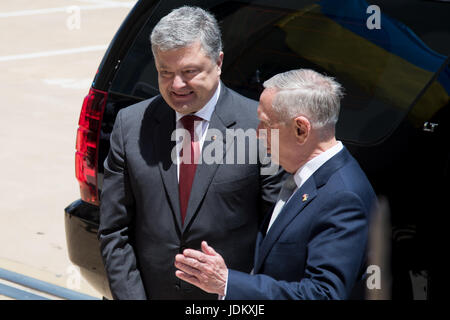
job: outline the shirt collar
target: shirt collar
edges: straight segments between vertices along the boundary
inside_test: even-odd
[[[218,100],[220,95],[221,85],[220,80],[217,88],[214,94],[211,99],[207,102],[205,106],[203,107],[198,111],[193,114],[209,122],[215,109]],[[176,120],[177,122],[185,115],[180,113],[176,112]]]
[[[323,152],[309,161],[297,170],[294,176],[294,181],[299,189],[307,179],[318,169],[326,162],[343,149],[343,145],[341,141],[337,141],[336,145]]]

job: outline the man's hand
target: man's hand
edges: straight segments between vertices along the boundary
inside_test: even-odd
[[[201,245],[202,252],[191,249],[187,249],[183,251],[183,254],[178,254],[175,258],[175,265],[179,270],[176,271],[176,276],[181,279],[209,293],[214,293],[223,296],[225,295],[225,289],[228,276],[228,270],[223,258],[211,247],[204,240]]]

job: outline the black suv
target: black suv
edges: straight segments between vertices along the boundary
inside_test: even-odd
[[[158,94],[157,75],[148,37],[154,25],[173,9],[186,4],[200,6],[214,13],[222,29],[225,54],[222,79],[226,85],[244,95],[257,100],[262,90],[262,83],[274,74],[292,69],[309,68],[336,78],[346,88],[337,129],[337,137],[344,143],[366,172],[378,195],[390,212],[390,264],[393,299],[436,298],[442,274],[438,268],[440,260],[439,236],[444,226],[441,219],[450,212],[448,203],[450,150],[447,139],[449,135],[450,73],[449,63],[450,45],[450,4],[445,1],[401,1],[327,0],[317,1],[299,0],[209,1],[145,0],[137,3],[122,24],[106,52],[82,107],[76,141],[76,177],[80,185],[81,199],[75,201],[65,209],[65,225],[70,258],[81,270],[84,277],[108,298],[110,294],[96,236],[99,222],[99,200],[103,179],[103,163],[109,151],[109,139],[117,113],[121,109]],[[417,280],[422,280],[424,284],[417,288]]]

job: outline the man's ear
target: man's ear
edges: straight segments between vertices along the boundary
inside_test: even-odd
[[[296,139],[299,144],[304,144],[308,138],[310,133],[311,128],[311,124],[307,118],[303,116],[300,116],[294,119],[295,134],[296,138]]]
[[[223,64],[223,60],[224,54],[223,52],[220,52],[218,60],[216,62],[219,74],[220,75],[222,70],[221,69]]]

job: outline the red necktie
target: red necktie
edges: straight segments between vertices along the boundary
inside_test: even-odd
[[[199,153],[200,155],[200,147],[198,139],[195,135],[194,130],[194,121],[203,121],[200,117],[193,115],[182,116],[180,120],[182,122],[183,126],[190,134],[190,139],[184,139],[183,147],[180,153],[179,180],[179,188],[180,206],[182,222],[184,224],[188,203],[195,174]],[[187,154],[183,154],[183,150],[186,150]]]

